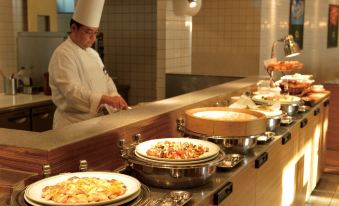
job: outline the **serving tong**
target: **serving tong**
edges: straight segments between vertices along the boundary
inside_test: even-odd
[[[171,192],[158,199],[154,200],[151,204],[151,206],[182,206],[186,204],[192,197],[190,192],[181,190],[174,190],[176,191],[171,191]]]

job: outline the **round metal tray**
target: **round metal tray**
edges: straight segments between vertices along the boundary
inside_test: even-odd
[[[257,138],[261,135],[245,136],[210,136],[205,134],[201,134],[185,129],[180,130],[183,132],[185,136],[190,136],[188,137],[195,138],[210,141],[216,144],[226,152],[224,153],[233,153],[248,154],[257,144]]]
[[[142,159],[135,154],[134,150],[129,150],[131,151],[128,151],[125,157],[130,163],[142,165],[146,165],[152,167],[160,168],[173,169],[184,169],[199,168],[209,166],[213,166],[217,165],[224,159],[225,155],[225,153],[221,150],[220,149],[219,153],[212,159],[209,158],[205,160],[207,161],[191,162],[177,164],[173,161],[169,162],[163,161],[163,162],[144,159]]]
[[[149,204],[151,200],[151,194],[150,190],[147,186],[142,184],[141,187],[141,191],[139,196],[135,199],[127,203],[123,204],[125,206],[145,206]],[[13,191],[12,195],[11,196],[11,206],[31,206],[31,204],[27,203],[24,198],[25,188],[24,189],[16,191]],[[109,205],[104,205],[107,206],[111,206]]]
[[[129,150],[124,157],[129,163],[130,168],[131,167],[133,176],[134,176],[142,182],[147,185],[160,188],[175,189],[190,188],[200,186],[205,184],[211,179],[212,175],[216,172],[216,168],[219,163],[224,160],[225,154],[221,149],[218,155],[214,159],[204,162],[194,163],[180,164],[176,165],[165,162],[154,162],[139,158],[135,155],[134,150]]]

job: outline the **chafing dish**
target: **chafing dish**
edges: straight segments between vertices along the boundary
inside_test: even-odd
[[[239,154],[226,154],[225,158],[218,166],[219,169],[224,170],[229,170],[237,166],[243,161],[244,157],[243,155]]]
[[[131,146],[126,144],[121,140],[119,145],[122,156],[126,161],[132,171],[132,175],[139,179],[142,182],[147,185],[156,187],[172,189],[177,189],[190,188],[203,185],[207,183],[215,172],[218,164],[223,160],[225,156],[224,152],[220,150],[216,157],[203,162],[193,163],[195,162],[190,163],[190,162],[178,164],[171,162],[152,161],[147,159],[138,157],[135,153],[135,146],[138,144],[134,144]]]

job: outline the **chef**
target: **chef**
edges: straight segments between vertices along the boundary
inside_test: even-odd
[[[57,108],[54,115],[53,128],[57,128],[74,123],[96,117],[98,109],[103,105],[117,109],[127,109],[128,106],[124,99],[118,94],[115,84],[104,70],[104,66],[97,52],[91,47],[96,40],[96,35],[98,32],[99,25],[104,4],[104,0],[78,0],[73,16],[70,23],[70,33],[68,37],[62,44],[57,47],[52,56],[49,65],[49,81],[52,93],[52,99]]]

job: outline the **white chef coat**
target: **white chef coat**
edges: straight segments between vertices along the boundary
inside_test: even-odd
[[[49,81],[52,93],[52,99],[57,108],[54,115],[53,128],[58,128],[62,126],[67,125],[92,118],[96,116],[97,109],[102,95],[116,96],[119,95],[115,85],[111,78],[104,72],[104,66],[98,54],[94,49],[90,48],[83,49],[73,42],[69,36],[62,44],[57,47],[52,56],[49,65]]]

